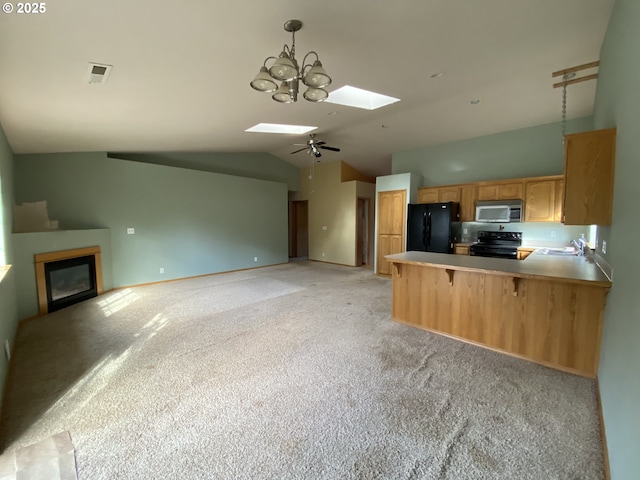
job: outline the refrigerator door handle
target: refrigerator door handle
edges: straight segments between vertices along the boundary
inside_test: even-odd
[[[427,212],[426,227],[425,244],[428,248],[430,246],[431,232],[431,211]]]

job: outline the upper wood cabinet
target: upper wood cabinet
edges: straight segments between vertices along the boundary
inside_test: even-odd
[[[461,187],[430,187],[428,188],[422,188],[418,190],[418,203],[437,203],[452,202],[459,203],[461,198]]]
[[[429,203],[438,203],[438,198],[439,192],[438,188],[420,188],[418,191],[418,203],[422,204]]]
[[[560,202],[558,202],[557,196],[562,194],[562,177],[547,177],[546,179],[534,180],[526,182],[524,206],[525,211],[524,218],[524,222],[550,222],[559,221],[560,217]]]
[[[616,135],[615,128],[565,135],[565,175],[563,213],[563,222],[568,225],[611,225],[613,197],[614,167]]]
[[[522,199],[524,195],[524,184],[520,182],[516,183],[500,183],[481,185],[477,187],[477,200],[481,201],[492,200],[517,199]]]
[[[475,205],[477,194],[477,187],[473,185],[468,186],[464,186],[460,188],[461,192],[460,205],[460,222],[468,222],[475,221]]]
[[[564,179],[560,179],[555,181],[555,200],[554,217],[553,222],[561,222],[562,220],[563,209],[564,187]]]

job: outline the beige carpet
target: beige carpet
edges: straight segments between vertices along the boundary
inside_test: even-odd
[[[24,324],[17,338],[8,392],[2,414],[2,437],[8,452],[68,430],[76,450],[78,479],[344,478],[359,479],[603,479],[594,382],[398,324],[390,320],[391,283],[366,270],[309,262],[295,262],[285,265],[116,291]]]

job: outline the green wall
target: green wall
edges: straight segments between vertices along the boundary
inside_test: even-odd
[[[0,269],[5,262],[9,266],[13,261],[11,235],[13,220],[13,154],[9,146],[1,126],[0,127],[0,193],[1,197],[0,220],[0,254],[4,258],[0,258]],[[14,341],[17,324],[17,311],[15,277],[13,268],[11,268],[4,278],[0,279],[0,344],[4,343],[5,339],[9,341],[12,347]],[[4,385],[8,366],[2,345],[0,345],[1,350],[0,355],[0,385]]]
[[[558,122],[443,144],[392,154],[392,174],[412,172],[421,175],[424,179],[422,186],[432,186],[493,180],[561,174],[564,168],[561,124]],[[567,133],[592,130],[592,116],[567,121]]]
[[[640,298],[638,294],[638,277],[640,270],[640,257],[635,246],[640,235],[640,225],[638,213],[638,182],[640,178],[640,160],[638,154],[638,142],[640,134],[640,3],[636,0],[616,0],[601,52],[594,116],[595,129],[617,127],[615,187],[612,227],[598,229],[600,238],[607,241],[607,259],[614,269],[613,286],[609,294],[605,319],[599,373],[599,379],[612,476],[613,480],[638,478],[640,474],[640,333]]]
[[[290,191],[299,191],[300,176],[298,168],[279,159],[267,153],[226,153],[204,152],[168,152],[166,153],[109,153],[112,157],[147,163],[157,164],[230,175],[286,183]]]
[[[104,153],[75,153],[69,154],[15,155],[15,203],[47,200],[50,219],[59,221],[61,230],[108,228],[112,231],[113,285],[117,287],[287,262],[288,258],[287,213],[287,184],[110,158]],[[135,228],[135,235],[126,234],[129,227]]]

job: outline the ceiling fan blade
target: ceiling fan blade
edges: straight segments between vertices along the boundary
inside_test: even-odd
[[[317,145],[318,146],[326,144],[326,142],[324,141],[317,141],[319,142],[314,142],[316,146]]]
[[[307,149],[306,145],[304,148],[297,150],[293,152],[290,153],[293,154],[298,153],[302,151],[307,150]]]
[[[320,146],[319,148],[328,150],[338,152],[340,152],[340,148],[333,147],[327,146]]]
[[[298,144],[300,143],[291,144],[294,146],[306,146],[307,144],[308,143]]]

